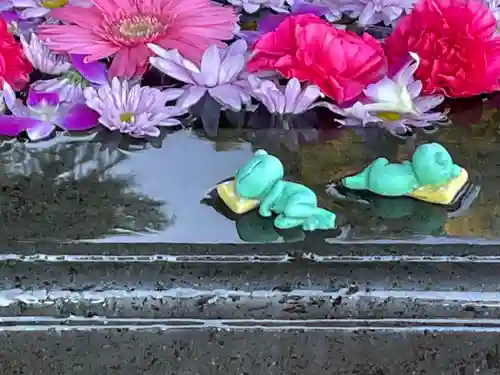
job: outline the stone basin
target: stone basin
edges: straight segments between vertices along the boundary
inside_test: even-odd
[[[289,137],[287,132],[221,130],[218,137],[210,140],[193,130],[182,130],[166,136],[161,145],[137,144],[118,149],[105,142],[66,137],[34,144],[5,142],[1,147],[0,238],[0,346],[2,374],[202,374],[360,374],[364,375],[441,374],[500,374],[499,328],[500,324],[500,197],[500,138],[494,118],[474,127],[451,127],[402,141],[376,130],[323,132],[318,141],[288,149],[271,140]],[[379,200],[374,204],[334,199],[327,193],[327,185],[360,169],[378,155],[399,161],[407,157],[419,143],[437,140],[448,148],[458,163],[467,169],[476,193],[465,206],[452,209],[409,200]],[[283,159],[288,179],[309,185],[318,195],[320,205],[338,213],[339,229],[321,232],[275,231],[270,220],[251,215],[236,218],[226,215],[206,197],[216,184],[232,175],[255,149],[263,147]]]

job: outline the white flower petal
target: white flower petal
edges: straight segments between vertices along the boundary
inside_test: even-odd
[[[187,109],[198,102],[203,96],[206,92],[208,88],[196,86],[192,86],[188,88],[185,91],[178,100],[177,102],[177,106]]]
[[[199,77],[196,81],[200,84],[203,84],[207,86],[215,86],[218,82],[218,78],[221,67],[221,59],[220,55],[219,50],[215,44],[208,47],[204,53],[202,59],[201,63],[201,67]]]
[[[228,106],[231,110],[235,111],[239,111],[242,109],[241,90],[237,87],[233,85],[223,85],[208,89],[209,94],[222,105]]]
[[[308,85],[301,93],[298,99],[297,99],[293,114],[299,114],[304,112],[310,109],[313,103],[322,95],[321,91],[318,86],[313,85]]]
[[[294,113],[296,105],[302,90],[301,85],[298,79],[292,77],[288,82],[285,88],[285,94],[286,102],[284,110],[285,113]]]

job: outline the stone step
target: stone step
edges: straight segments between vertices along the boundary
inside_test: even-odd
[[[136,258],[125,258],[114,256],[87,257],[75,255],[60,257],[53,256],[19,257],[4,262],[0,271],[0,316],[47,317],[65,318],[69,316],[115,318],[244,319],[381,319],[483,318],[491,319],[500,317],[500,262],[488,257],[471,260],[451,261],[445,257],[429,260],[424,259],[407,261],[371,258],[350,260],[340,257],[334,261],[295,259],[245,259],[242,254],[240,261],[219,255],[219,260],[199,259],[189,261],[169,260],[167,256]]]
[[[500,358],[498,331],[472,327],[452,329],[439,327],[407,328],[324,327],[304,324],[293,327],[268,327],[252,322],[248,325],[226,327],[218,323],[201,327],[145,326],[120,324],[109,326],[102,324],[73,326],[49,325],[19,325],[0,329],[0,369],[4,375],[23,374],[37,375],[54,374],[116,375],[126,374],[163,375],[245,375],[261,374],[278,375],[286,374],[345,375],[386,375],[419,374],[445,375],[468,374],[495,375],[500,373]]]

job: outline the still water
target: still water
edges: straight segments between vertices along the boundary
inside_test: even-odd
[[[0,200],[2,223],[0,234],[2,240],[27,241],[76,241],[166,243],[227,243],[301,241],[307,236],[299,230],[275,232],[271,220],[251,214],[240,217],[228,215],[205,198],[217,183],[231,176],[251,155],[256,148],[264,148],[282,159],[285,166],[287,179],[305,184],[317,192],[320,205],[337,213],[339,230],[317,234],[328,242],[422,242],[427,243],[460,242],[500,242],[500,173],[500,138],[497,122],[498,113],[490,110],[483,113],[482,121],[476,124],[470,123],[465,112],[455,118],[455,123],[432,134],[420,133],[415,138],[397,139],[377,129],[358,130],[338,129],[297,133],[293,130],[221,130],[216,138],[208,139],[198,131],[182,130],[165,136],[161,144],[143,144],[125,147],[109,147],[109,142],[98,141],[91,135],[79,138],[62,136],[40,143],[5,142],[0,149],[2,186]],[[457,162],[468,170],[475,188],[474,201],[452,208],[441,207],[406,199],[371,198],[345,201],[332,198],[326,191],[326,185],[362,168],[379,155],[396,161],[407,158],[418,144],[434,139],[447,147]]]

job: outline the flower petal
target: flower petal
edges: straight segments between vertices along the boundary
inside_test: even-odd
[[[391,79],[385,77],[377,82],[373,84],[368,85],[364,92],[365,95],[374,102],[378,102],[391,103],[396,105],[400,102],[401,98],[401,89],[399,85]]]
[[[19,117],[4,115],[0,115],[0,135],[8,136],[13,137],[18,136],[22,132],[31,127],[36,125],[41,122],[38,120],[26,117]]]
[[[163,91],[163,94],[165,98],[165,102],[167,102],[178,99],[185,91],[184,89],[180,88],[170,88],[172,89],[167,89]]]
[[[179,107],[184,108],[188,108],[197,103],[203,96],[206,92],[208,90],[204,87],[194,86],[192,86],[187,89],[186,90],[182,96],[178,99],[177,104]]]
[[[222,105],[230,107],[234,111],[240,111],[242,107],[241,90],[235,86],[231,85],[221,85],[208,90],[210,95]]]
[[[39,121],[37,121],[37,123],[30,127],[26,129],[27,134],[30,140],[35,141],[37,141],[48,137],[54,131],[55,127],[53,124],[45,122]]]
[[[301,87],[300,82],[295,78],[290,79],[285,88],[285,99],[286,101],[284,109],[285,113],[295,113],[295,108],[299,97],[301,93]]]
[[[72,130],[81,131],[85,130],[90,129],[96,126],[98,122],[99,114],[91,109],[86,105],[82,103],[78,103],[73,106],[63,118],[60,125],[67,130]]]
[[[57,92],[48,92],[38,91],[31,88],[29,91],[26,103],[29,107],[37,107],[41,105],[45,105],[55,107],[59,104],[59,97]]]
[[[206,50],[203,55],[201,63],[201,72],[199,78],[197,81],[207,86],[216,86],[218,79],[219,71],[221,67],[221,59],[218,47],[214,44],[211,44]]]
[[[322,95],[320,88],[314,85],[309,85],[304,89],[299,97],[296,101],[294,111],[293,113],[298,114],[302,113],[310,109],[312,104],[316,101],[316,99]]]
[[[105,65],[97,61],[86,63],[84,61],[85,55],[71,54],[70,59],[72,64],[84,78],[94,84],[103,85],[108,83],[107,72]]]
[[[17,99],[15,93],[10,85],[4,80],[3,89],[3,93],[4,101],[6,105],[13,115],[20,117],[29,117],[29,111],[27,107],[23,104],[21,100]]]

